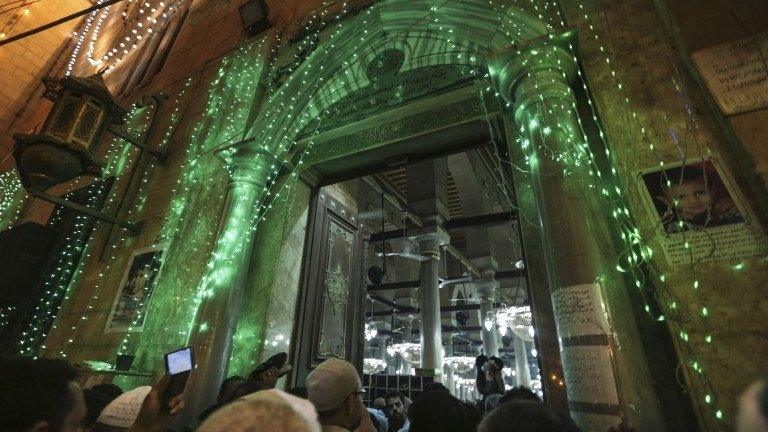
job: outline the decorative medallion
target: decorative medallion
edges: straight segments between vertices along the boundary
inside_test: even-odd
[[[330,229],[329,240],[333,243],[337,238],[341,237],[347,244],[347,253],[350,254],[352,245],[354,240],[354,234],[351,232],[344,229],[339,225],[335,223],[330,223]]]
[[[400,50],[396,49],[387,49],[375,57],[368,65],[366,69],[366,74],[371,81],[375,81],[381,78],[394,76],[399,72],[404,63],[405,57],[404,53]]]
[[[348,276],[344,274],[340,264],[337,264],[336,268],[330,272],[326,269],[326,278],[325,282],[326,288],[325,296],[329,301],[331,305],[333,314],[336,315],[343,305],[347,303],[349,286],[350,282]]]

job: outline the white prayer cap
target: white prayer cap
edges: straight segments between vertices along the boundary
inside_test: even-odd
[[[308,398],[314,405],[317,411],[321,413],[330,411],[341,406],[348,397],[354,393],[362,391],[363,387],[358,373],[354,366],[350,363],[340,359],[330,358],[319,365],[309,374],[306,381],[306,385],[308,393]]]
[[[120,395],[106,406],[97,419],[97,423],[109,426],[123,428],[131,428],[138,415],[145,398],[152,388],[151,386],[141,386]]]

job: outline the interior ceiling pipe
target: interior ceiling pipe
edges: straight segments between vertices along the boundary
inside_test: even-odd
[[[444,250],[452,255],[464,265],[467,269],[471,273],[478,277],[482,277],[482,274],[476,266],[451,244],[444,244],[443,246]]]
[[[480,310],[480,304],[468,304],[466,305],[458,305],[444,306],[440,307],[440,312],[443,313],[461,311],[465,311]],[[401,314],[405,315],[412,314],[419,314],[421,309],[416,308],[407,311],[399,310],[377,311],[372,314],[367,312],[366,317],[372,317],[390,316],[394,313],[395,314]],[[499,308],[501,305],[501,303],[494,303],[494,307]]]
[[[420,281],[416,280],[411,280],[413,281],[408,281],[388,283],[377,285],[367,285],[367,291],[369,292],[382,291],[402,289],[411,288],[418,288],[420,285]]]
[[[493,226],[507,223],[511,220],[517,220],[517,213],[513,211],[504,212],[460,218],[456,218],[445,222],[444,227],[447,231],[473,227],[477,228]],[[378,242],[405,237],[409,237],[408,228],[404,229],[398,229],[379,232],[371,234],[369,238],[369,242]]]

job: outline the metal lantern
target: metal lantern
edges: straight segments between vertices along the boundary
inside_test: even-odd
[[[109,92],[100,73],[86,78],[69,76],[60,79],[44,78],[43,82],[46,88],[44,96],[55,103],[41,130],[33,134],[14,134],[14,156],[23,186],[29,190],[44,191],[58,184],[64,183],[82,175],[100,176],[100,165],[90,150],[99,143],[106,127],[111,124],[122,124],[125,110],[120,107]]]

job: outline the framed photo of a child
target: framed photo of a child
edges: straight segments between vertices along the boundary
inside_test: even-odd
[[[716,159],[709,158],[668,165],[641,173],[640,178],[649,207],[657,218],[657,235],[661,236],[666,255],[671,264],[682,264],[695,260],[701,260],[739,257],[759,254],[768,249],[768,243],[760,230],[748,224],[750,218],[736,190],[732,187],[733,183]]]
[[[156,245],[134,251],[127,266],[117,292],[105,329],[105,333],[129,331],[141,333],[145,319],[145,313],[155,286],[156,278],[162,264],[165,245]]]

